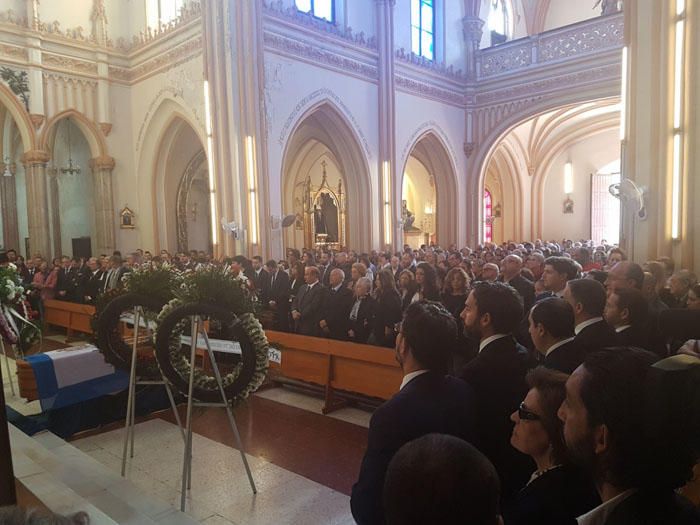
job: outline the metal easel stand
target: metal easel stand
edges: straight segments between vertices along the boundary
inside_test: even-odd
[[[181,511],[184,512],[186,500],[186,489],[191,488],[192,455],[192,406],[225,407],[234,436],[236,445],[240,453],[253,494],[257,494],[257,490],[242,444],[240,436],[231,407],[227,400],[223,386],[221,375],[217,364],[206,332],[203,328],[200,316],[196,315],[191,317],[191,352],[186,423],[186,432],[181,495]],[[201,403],[193,401],[194,372],[194,366],[200,329],[206,345],[208,354],[222,398],[222,403]]]
[[[130,440],[130,458],[134,457],[135,414],[136,410],[136,386],[143,385],[163,385],[166,390],[172,410],[184,441],[185,439],[185,434],[170,385],[164,377],[160,380],[141,380],[136,377],[136,365],[138,354],[138,335],[141,318],[146,319],[146,333],[152,336],[148,323],[141,306],[134,307],[134,325],[131,364],[127,408],[121,470],[121,476],[125,478],[128,445]]]
[[[11,394],[14,398],[16,395],[13,378],[13,374],[11,372],[9,363],[9,359],[5,349],[4,340],[0,336],[0,347],[4,356],[5,366],[7,371],[8,379],[10,386]]]

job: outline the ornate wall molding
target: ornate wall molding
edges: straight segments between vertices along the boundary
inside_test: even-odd
[[[361,78],[376,81],[378,77],[378,71],[376,67],[327,50],[321,49],[315,44],[297,40],[274,34],[266,31],[264,35],[264,43],[267,50],[281,52],[281,54],[304,60],[312,64],[352,74]]]
[[[98,71],[97,63],[64,56],[47,53],[42,53],[42,65],[78,74],[97,75]]]
[[[352,129],[356,132],[361,142],[369,161],[373,158],[366,138],[355,118],[349,109],[338,95],[328,88],[323,88],[311,93],[298,102],[294,109],[285,122],[279,135],[278,144],[283,147],[287,141],[293,124],[297,123],[299,117],[311,107],[315,105],[319,105],[324,99],[330,100],[336,108],[340,110],[343,115],[351,124]]]
[[[444,63],[440,63],[426,59],[411,52],[407,52],[403,47],[395,51],[395,59],[403,63],[422,68],[454,80],[463,81],[463,82],[467,80],[467,76],[461,69],[455,70],[453,66],[448,66]]]
[[[2,43],[0,46],[0,56],[6,57],[12,59],[25,62],[28,60],[28,50],[25,48],[6,44]]]
[[[416,94],[422,97],[431,99],[459,107],[464,107],[466,103],[466,99],[464,95],[460,93],[439,88],[437,86],[416,81],[399,75],[395,77],[397,89],[413,94]]]

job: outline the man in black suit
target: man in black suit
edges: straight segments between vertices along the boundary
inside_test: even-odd
[[[573,260],[563,257],[554,256],[545,259],[544,270],[542,274],[542,278],[545,288],[548,293],[546,296],[552,296],[563,297],[565,288],[568,281],[575,279],[578,273],[578,269]]]
[[[120,255],[112,255],[109,259],[109,267],[103,280],[103,286],[104,284],[103,293],[113,289],[123,287],[122,278],[126,272],[126,270],[122,264],[122,259]]]
[[[352,489],[351,508],[353,516],[359,525],[384,523],[384,515],[382,507],[382,494],[385,476],[389,462],[402,445],[429,433],[447,434],[472,441],[474,428],[474,404],[471,389],[463,382],[458,379],[445,375],[457,334],[455,318],[440,304],[424,301],[412,304],[406,311],[396,342],[397,359],[403,370],[404,376],[399,392],[375,411],[370,421],[367,450],[363,459],[358,480]]]
[[[306,284],[302,286],[293,301],[292,308],[292,317],[296,325],[296,332],[305,335],[321,337],[322,335],[320,323],[325,307],[328,291],[319,281],[319,272],[317,267],[308,265],[305,269],[304,278]]]
[[[536,349],[543,357],[542,363],[548,368],[558,370],[567,374],[572,373],[583,361],[584,354],[574,342],[574,314],[570,305],[562,299],[551,297],[539,302],[532,307],[529,316],[529,332]]]
[[[526,349],[516,343],[513,335],[523,316],[522,299],[513,288],[502,283],[481,282],[476,285],[469,295],[461,315],[466,333],[471,337],[479,340],[479,353],[462,371],[461,376],[475,391],[477,406],[477,447],[492,461],[501,479],[503,497],[508,498],[524,486],[535,467],[529,457],[515,450],[509,443],[513,426],[509,417],[518,407],[528,390],[525,377],[531,363]]]
[[[349,316],[354,300],[352,291],[345,286],[345,273],[337,267],[331,270],[329,278],[330,284],[329,294],[320,324],[322,330],[324,335],[333,339],[346,340],[348,335],[348,330]]]
[[[267,306],[274,312],[273,319],[273,328],[276,330],[285,331],[289,331],[289,295],[290,291],[289,278],[287,273],[279,269],[277,262],[274,260],[268,260],[266,265],[269,282],[266,286],[267,294]]]
[[[270,279],[263,263],[262,257],[257,255],[252,257],[253,277],[253,282],[258,298],[263,305],[267,304],[268,300]]]
[[[60,300],[69,301],[75,301],[78,281],[78,275],[76,270],[72,266],[71,259],[64,255],[61,259],[62,266],[59,270],[57,275],[56,290],[56,298]]]
[[[534,302],[535,293],[533,283],[521,275],[523,264],[522,258],[514,254],[510,254],[503,259],[502,266],[502,273],[498,280],[510,285],[519,293],[523,300],[524,311],[529,312]]]
[[[574,312],[575,326],[575,343],[585,354],[602,348],[617,345],[617,339],[614,330],[603,318],[606,301],[606,291],[602,284],[592,279],[576,279],[568,282],[564,294],[564,298],[571,306]]]
[[[79,286],[81,299],[87,304],[94,304],[103,286],[103,272],[100,268],[97,260],[95,257],[91,257],[87,262],[88,271],[83,274],[80,287]]]
[[[650,350],[652,349],[649,338],[648,321],[648,304],[642,293],[638,289],[632,288],[628,289],[619,289],[609,293],[604,312],[605,321],[616,331],[616,344],[620,346],[633,346]]]
[[[697,434],[687,429],[697,424],[697,416],[685,409],[678,419],[673,408],[688,400],[669,397],[658,380],[661,373],[654,363],[656,357],[649,352],[636,348],[618,347],[590,353],[567,381],[566,398],[559,411],[559,416],[564,423],[564,437],[572,459],[592,476],[604,503],[577,519],[580,525],[700,525],[700,516],[690,503],[673,492],[685,483],[696,456],[689,452],[693,447],[689,440],[696,439]],[[697,392],[687,397],[697,399]]]

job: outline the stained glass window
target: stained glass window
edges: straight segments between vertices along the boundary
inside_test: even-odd
[[[510,18],[509,17],[509,12],[506,0],[489,0],[490,9],[487,22],[487,26],[490,32],[491,40],[491,46],[494,46],[504,42],[508,39]]]
[[[435,25],[434,0],[411,0],[411,19],[412,41],[412,53],[430,60],[434,60],[435,56]]]
[[[161,24],[166,24],[180,16],[180,13],[186,1],[184,0],[148,0],[146,5],[147,19],[147,23],[149,27],[156,28]]]
[[[492,229],[492,197],[490,191],[487,189],[485,189],[483,198],[484,218],[484,242],[492,242],[493,238]]]
[[[296,6],[299,11],[309,13],[318,18],[326,20],[330,22],[334,22],[334,0],[296,0]]]

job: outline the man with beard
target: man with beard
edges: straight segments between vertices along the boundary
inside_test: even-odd
[[[501,479],[503,498],[509,498],[525,485],[535,465],[529,457],[515,450],[509,443],[513,425],[509,419],[529,390],[525,378],[530,362],[527,350],[516,342],[513,336],[523,316],[522,299],[515,289],[503,283],[480,282],[476,285],[469,295],[461,315],[467,336],[479,340],[479,354],[464,367],[461,376],[474,390],[477,403],[477,440],[475,444],[493,463]]]
[[[559,410],[559,416],[564,424],[564,438],[572,458],[576,463],[590,472],[603,502],[600,506],[577,519],[579,525],[700,525],[700,517],[690,504],[674,493],[676,487],[683,484],[683,472],[689,473],[691,464],[684,464],[685,457],[673,447],[684,448],[681,443],[670,443],[667,434],[683,439],[677,428],[664,428],[662,414],[668,411],[668,404],[656,412],[652,401],[664,393],[652,387],[652,366],[657,357],[644,350],[626,347],[617,347],[589,354],[582,365],[577,368],[567,381],[566,397]]]
[[[369,425],[367,450],[363,459],[358,480],[352,489],[351,508],[354,519],[359,525],[385,523],[382,501],[384,482],[388,465],[396,452],[405,444],[424,435],[434,433],[448,434],[471,442],[474,429],[474,412],[473,395],[470,388],[457,378],[445,375],[457,336],[457,327],[453,316],[441,304],[427,301],[420,301],[409,306],[399,329],[395,347],[397,360],[401,366],[404,376],[399,392],[375,411]]]

